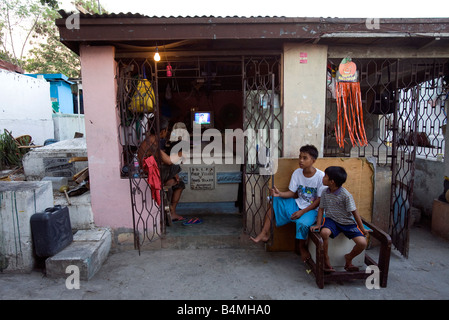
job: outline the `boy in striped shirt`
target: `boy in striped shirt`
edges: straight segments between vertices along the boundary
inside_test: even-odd
[[[324,272],[331,272],[335,271],[330,264],[328,253],[328,243],[329,237],[334,238],[341,232],[347,237],[355,242],[352,251],[345,255],[345,270],[350,271],[358,271],[358,268],[352,265],[352,260],[366,248],[367,243],[365,235],[369,232],[364,227],[361,219],[356,207],[353,197],[342,185],[346,180],[347,174],[344,168],[336,166],[330,166],[324,172],[323,185],[327,187],[322,192],[317,218],[317,224],[309,229],[313,232],[320,232],[323,242],[325,261]]]

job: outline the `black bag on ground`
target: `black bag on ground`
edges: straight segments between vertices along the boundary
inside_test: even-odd
[[[30,221],[35,250],[36,255],[40,257],[49,257],[54,255],[69,245],[73,240],[73,236],[68,208],[59,205],[45,209],[43,213],[36,213],[31,216]]]

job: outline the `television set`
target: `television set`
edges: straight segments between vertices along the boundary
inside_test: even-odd
[[[214,125],[214,116],[213,111],[192,111],[192,125],[195,126],[201,126],[202,129],[212,128]]]

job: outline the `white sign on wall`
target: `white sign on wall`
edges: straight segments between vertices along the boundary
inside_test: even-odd
[[[206,166],[202,167],[190,167],[190,188],[193,190],[211,190],[215,188],[215,168],[212,166]]]

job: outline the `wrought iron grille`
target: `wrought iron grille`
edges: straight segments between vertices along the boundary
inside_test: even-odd
[[[420,157],[431,160],[444,160],[444,132],[447,120],[444,101],[448,98],[448,71],[449,65],[447,59],[353,59],[357,67],[362,97],[363,113],[368,145],[361,147],[353,147],[347,138],[344,148],[339,148],[335,141],[334,125],[337,118],[334,86],[335,82],[334,73],[342,59],[330,59],[328,65],[328,75],[326,107],[326,120],[324,144],[324,156],[361,157],[375,157],[378,166],[389,166],[392,171],[392,178],[390,208],[390,224],[389,229],[394,245],[404,256],[408,256],[408,247],[409,213],[412,205],[415,158]]]
[[[157,204],[151,191],[156,189],[148,184],[147,173],[142,169],[143,164],[137,156],[139,148],[147,135],[153,133],[159,138],[159,107],[157,101],[157,88],[156,65],[148,60],[121,59],[117,61],[117,112],[120,122],[118,130],[120,143],[122,148],[121,161],[121,174],[123,178],[128,178],[130,185],[132,217],[133,217],[134,243],[135,248],[139,249],[146,240],[152,241],[161,237],[165,231],[164,215],[162,215],[163,197],[161,197],[161,203]],[[156,139],[158,144],[160,139]],[[159,157],[155,157],[158,162]]]
[[[271,177],[274,164],[270,159],[282,156],[283,134],[282,130],[283,116],[280,82],[280,57],[257,57],[245,58],[243,62],[244,118],[243,130],[254,134],[251,140],[247,138],[245,145],[244,188],[244,228],[247,233],[255,236],[261,231],[268,206],[268,184]]]

